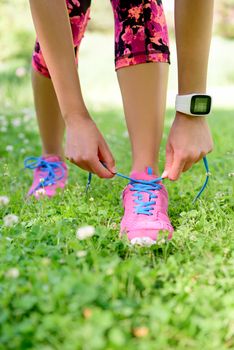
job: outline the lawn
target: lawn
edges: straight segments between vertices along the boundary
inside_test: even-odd
[[[205,172],[202,163],[195,166],[176,183],[166,182],[170,198],[170,215],[176,232],[171,243],[144,248],[129,245],[127,241],[119,239],[119,224],[123,211],[120,199],[121,191],[126,183],[123,179],[103,180],[94,177],[89,194],[84,194],[88,174],[70,164],[69,183],[65,192],[50,200],[26,200],[25,195],[31,183],[32,175],[29,170],[23,170],[23,161],[26,156],[40,155],[40,143],[35,120],[30,83],[30,48],[34,39],[30,28],[23,31],[15,30],[10,41],[26,44],[7,46],[6,37],[2,43],[0,73],[0,171],[1,177],[0,196],[7,196],[10,202],[0,205],[0,350],[126,350],[201,350],[226,350],[234,348],[234,274],[233,270],[234,198],[233,193],[234,159],[233,136],[234,132],[233,109],[223,108],[215,109],[210,121],[215,143],[214,152],[209,155],[211,174],[209,185],[201,199],[193,206],[192,201],[205,179]],[[122,109],[117,104],[98,104],[96,96],[102,88],[115,85],[114,74],[104,78],[100,87],[97,82],[98,74],[95,70],[95,81],[92,86],[94,97],[87,96],[93,117],[104,134],[116,158],[117,167],[120,172],[127,174],[130,169],[130,147],[126,132]],[[168,109],[161,153],[161,170],[163,169],[165,142],[174,113],[172,109]],[[89,225],[95,228],[94,237],[82,241],[77,238],[77,229]],[[12,213],[19,219],[13,226],[6,226],[5,216]],[[82,72],[87,89],[92,83],[84,68]],[[92,55],[84,48],[83,55],[91,59]]]

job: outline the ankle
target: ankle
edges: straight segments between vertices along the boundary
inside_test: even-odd
[[[160,174],[159,169],[157,164],[147,163],[148,164],[145,163],[141,164],[133,164],[131,169],[131,173],[135,172],[139,173],[146,172],[146,169],[150,167],[152,170],[154,175],[159,176]]]
[[[54,156],[59,157],[62,161],[66,161],[65,160],[64,152],[60,150],[59,150],[55,152],[49,152],[45,150],[42,150],[42,157],[50,157]]]
[[[65,161],[65,157],[60,154],[56,153],[42,153],[41,157],[42,156],[44,158],[54,157],[58,157],[60,160],[60,161],[64,162]]]

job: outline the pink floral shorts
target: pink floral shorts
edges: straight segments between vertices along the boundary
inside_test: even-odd
[[[162,4],[162,0],[111,0],[115,22],[115,65],[116,69],[147,62],[170,62],[170,58],[168,34],[167,26]],[[78,62],[78,52],[90,15],[91,0],[66,0],[73,36],[73,41],[76,59]],[[36,40],[35,48],[32,59],[32,64],[35,69],[46,77],[50,77],[38,40]]]

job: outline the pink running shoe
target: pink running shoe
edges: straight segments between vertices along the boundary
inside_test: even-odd
[[[167,213],[168,207],[168,195],[166,189],[160,180],[153,173],[152,169],[148,167],[144,173],[135,172],[131,173],[131,181],[126,187],[123,192],[123,203],[125,211],[121,224],[121,235],[126,234],[131,243],[147,246],[151,245],[162,239],[160,232],[164,232],[164,237],[162,241],[171,239],[174,231]]]
[[[56,188],[64,188],[67,182],[68,172],[65,162],[61,161],[60,157],[53,155],[54,156],[38,157],[29,157],[25,159],[24,164],[25,168],[34,169],[34,178],[33,183],[28,193],[28,197],[32,195],[38,199],[42,196],[52,197],[56,195]]]

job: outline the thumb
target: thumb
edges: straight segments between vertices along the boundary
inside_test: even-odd
[[[172,166],[173,163],[174,153],[173,149],[171,145],[170,145],[166,147],[166,159],[165,166],[164,170],[162,174],[162,178],[167,178],[170,170]]]
[[[180,176],[184,168],[186,161],[182,158],[177,155],[174,158],[173,164],[169,173],[169,179],[174,181],[178,179]]]

